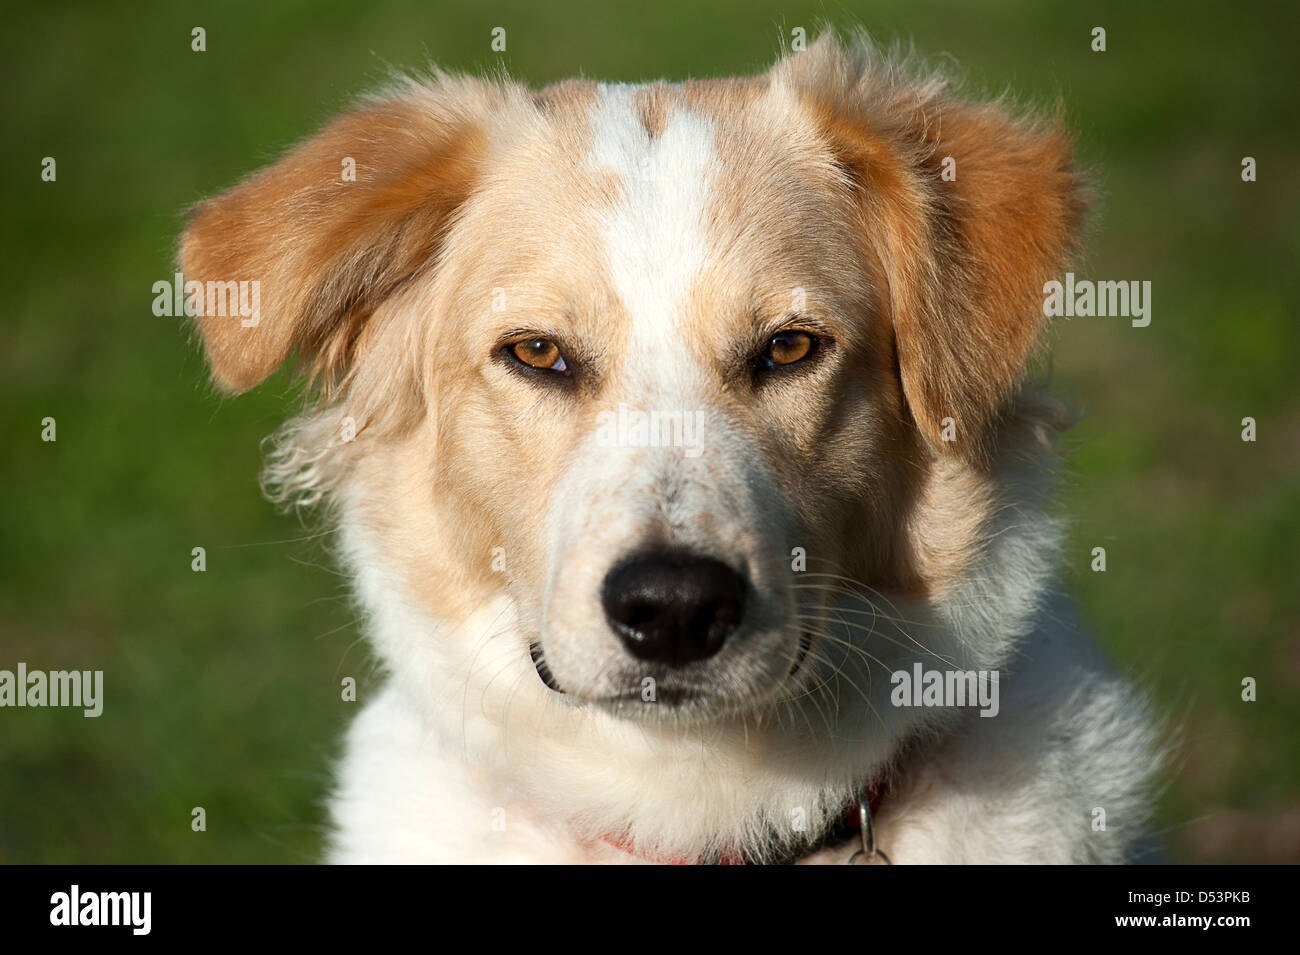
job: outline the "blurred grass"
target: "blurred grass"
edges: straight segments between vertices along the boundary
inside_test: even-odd
[[[1153,322],[1140,330],[1117,318],[1063,321],[1055,334],[1054,379],[1088,414],[1072,435],[1073,467],[1064,502],[1073,522],[1065,575],[1118,665],[1137,675],[1183,732],[1158,824],[1178,861],[1300,861],[1300,491],[1297,288],[1299,186],[1294,171],[1295,8],[1108,2],[1061,10],[1038,4],[671,2],[639,7],[571,2],[310,4],[239,2],[102,4],[10,10],[0,52],[8,80],[2,102],[6,314],[3,371],[4,498],[0,518],[0,667],[103,668],[107,705],[97,721],[66,710],[0,711],[0,862],[298,862],[318,855],[330,754],[353,705],[338,700],[343,675],[374,685],[352,613],[323,543],[257,497],[258,441],[285,417],[294,387],[284,374],[237,402],[215,397],[195,348],[175,321],[151,315],[152,282],[170,277],[173,245],[186,205],[268,162],[393,67],[506,68],[535,85],[577,73],[615,81],[761,70],[791,27],[862,23],[879,39],[910,38],[924,55],[952,54],[979,92],[1015,91],[1021,99],[1049,105],[1061,96],[1103,193],[1079,276],[1153,281]],[[1241,156],[1258,158],[1259,183],[1240,182]],[[1242,676],[1259,679],[1259,702],[1240,702]],[[1107,547],[1108,572],[1088,571],[1091,547]],[[508,54],[489,51],[491,27],[507,28]],[[1089,30],[1107,27],[1109,52],[1089,51]],[[58,159],[58,183],[40,182],[41,157]],[[191,547],[207,547],[208,572],[190,572]],[[1259,442],[1240,441],[1240,418],[1257,418]],[[43,417],[58,419],[58,443],[38,440]],[[207,28],[207,53],[190,52],[191,27]],[[208,832],[190,832],[191,807],[206,807]]]

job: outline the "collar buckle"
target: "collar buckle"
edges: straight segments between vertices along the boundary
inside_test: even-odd
[[[885,852],[876,846],[875,841],[868,795],[864,793],[858,797],[858,810],[862,848],[854,852],[846,864],[853,865],[893,865],[892,861]]]

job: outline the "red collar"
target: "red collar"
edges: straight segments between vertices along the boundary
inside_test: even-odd
[[[859,799],[850,800],[845,807],[840,820],[830,826],[818,839],[812,840],[799,854],[799,859],[828,846],[840,844],[860,837],[861,824],[860,819],[861,799],[865,802],[871,817],[875,818],[886,793],[884,782],[878,781],[867,786]],[[694,865],[704,863],[702,859],[671,856],[663,857],[635,850],[625,836],[604,836],[603,840],[618,849],[652,863],[666,865]],[[724,865],[743,865],[750,864],[741,850],[723,853],[713,864]]]

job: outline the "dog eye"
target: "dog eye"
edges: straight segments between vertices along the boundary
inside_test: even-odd
[[[556,343],[549,339],[540,337],[521,340],[508,347],[509,353],[519,362],[535,369],[558,372],[567,372],[567,365]]]
[[[776,334],[769,340],[761,357],[760,365],[765,368],[792,365],[807,358],[815,349],[818,339],[810,333],[800,330],[788,330]]]

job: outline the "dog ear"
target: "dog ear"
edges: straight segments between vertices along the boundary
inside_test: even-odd
[[[1063,265],[1082,228],[1084,187],[1072,167],[1072,145],[1057,123],[1042,125],[1019,119],[997,104],[972,106],[953,99],[943,84],[906,79],[896,68],[871,63],[876,55],[865,46],[846,53],[824,38],[792,61],[791,72],[804,100],[812,103],[837,160],[853,183],[862,212],[867,251],[880,271],[882,302],[892,322],[903,393],[924,439],[939,452],[979,454],[987,442],[990,423],[1024,372],[1025,362],[1044,322],[1043,286]]]
[[[1080,181],[1072,170],[1072,144],[1058,128],[1041,129],[1018,121],[996,107],[946,104],[927,117],[909,174],[921,179],[917,191],[927,195],[920,210],[889,209],[885,197],[875,218],[880,227],[880,257],[889,282],[900,373],[905,394],[924,437],[939,449],[978,450],[991,418],[1024,373],[1026,361],[1044,323],[1043,286],[1062,267],[1081,230],[1084,206]],[[920,268],[908,260],[916,251],[910,240],[919,233],[924,253]],[[866,171],[868,200],[872,201],[874,173]]]
[[[277,163],[195,208],[181,242],[181,266],[187,283],[256,282],[258,313],[251,319],[239,315],[199,314],[197,322],[216,383],[227,391],[241,392],[261,383],[295,350],[312,368],[313,377],[330,378],[342,373],[371,312],[401,285],[433,262],[452,213],[470,192],[486,140],[483,119],[497,90],[489,84],[445,77],[428,86],[411,83],[395,97],[374,100],[343,115]]]

